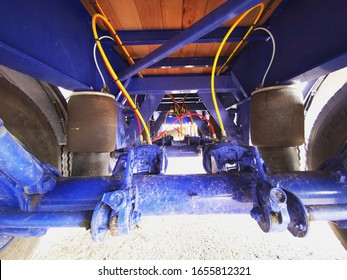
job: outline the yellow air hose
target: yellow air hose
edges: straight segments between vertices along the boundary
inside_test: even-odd
[[[134,65],[134,62],[132,58],[126,48],[123,44],[120,38],[117,34],[116,31],[113,35],[113,37],[123,52],[125,54],[126,58],[130,64],[130,65]],[[100,5],[97,0],[94,3],[98,12],[106,19],[108,19],[107,18]],[[139,71],[138,76],[141,78],[143,78],[143,76]]]
[[[96,27],[96,21],[101,20],[105,25],[112,35],[114,37],[116,33],[113,27],[112,26],[104,16],[100,14],[95,14],[92,18],[92,27],[94,38],[96,42],[98,49],[106,67],[113,80],[116,84],[125,97],[129,103],[131,107],[140,120],[144,128],[146,134],[147,142],[148,144],[152,144],[149,131],[147,125],[138,109],[136,105],[118,77],[111,65],[107,57],[99,40],[99,39]]]
[[[255,9],[259,8],[259,12],[253,23],[248,30],[242,39],[235,48],[231,54],[228,58],[226,63],[222,66],[221,70],[227,62],[230,61],[233,56],[236,52],[257,23],[264,9],[264,4],[260,3],[243,13],[240,17],[230,28],[223,39],[218,49],[213,63],[211,77],[211,90],[212,98],[214,106],[220,126],[222,138],[227,136],[226,134],[223,122],[220,113],[216,98],[215,87],[215,73],[217,64],[221,51],[230,35],[243,19],[251,12]]]

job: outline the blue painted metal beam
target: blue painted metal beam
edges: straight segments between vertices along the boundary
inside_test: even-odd
[[[102,83],[93,60],[93,51],[94,41],[91,30],[90,17],[80,1],[60,0],[52,0],[48,1],[36,0],[29,1],[23,0],[15,1],[2,1],[1,6],[2,15],[0,19],[0,64],[54,85],[77,91],[90,89],[101,90]],[[120,70],[124,69],[125,65],[113,48],[104,48],[115,69]],[[111,88],[115,88],[104,67],[100,59],[100,65]]]
[[[165,94],[166,93],[158,93],[160,94],[152,95],[147,95],[145,101],[141,104],[140,108],[140,112],[143,118],[146,123],[149,121],[154,112],[157,108]],[[135,135],[138,136],[137,125],[136,119],[134,118],[130,123],[130,124],[126,131],[126,136],[130,137],[127,141],[128,146],[132,146],[135,142],[136,140]]]
[[[226,133],[229,138],[231,138],[234,143],[239,143],[239,140],[237,136],[238,135],[237,130],[237,128],[234,122],[234,114],[232,114],[225,110],[225,108],[222,104],[218,98],[217,99],[217,105],[218,105],[221,117],[222,118]],[[199,96],[207,109],[216,121],[217,120],[218,120],[215,108],[213,104],[212,98],[211,94],[202,94],[198,93]]]
[[[143,45],[164,44],[175,36],[184,31],[184,29],[166,29],[164,30],[121,30],[117,31],[124,45]],[[208,43],[221,42],[227,32],[230,28],[218,28],[209,33],[194,41],[194,43]],[[227,42],[239,42],[250,27],[237,27],[228,39]],[[256,36],[249,37],[248,41],[264,41],[269,38],[264,34],[260,34]]]
[[[273,64],[265,81],[265,85],[272,85],[280,83],[284,84],[296,81],[303,82],[318,78],[318,77],[347,66],[347,61],[346,57],[347,49],[347,28],[345,23],[340,19],[345,17],[346,11],[346,2],[343,0],[334,0],[330,1],[318,0],[308,0],[306,1],[285,1],[281,7],[280,11],[277,16],[272,16],[269,22],[270,31],[272,32],[276,42],[276,52]],[[271,56],[272,49],[271,42],[254,42],[248,45],[236,61],[232,70],[246,90],[249,93],[259,86],[264,74]]]
[[[145,215],[196,214],[227,213],[248,213],[252,204],[252,188],[249,183],[253,174],[219,173],[221,174],[183,175],[166,175],[162,176],[152,175],[133,175],[132,184],[138,187],[140,211]],[[34,211],[40,212],[55,211],[63,212],[70,211],[81,211],[94,210],[95,206],[102,199],[103,194],[120,188],[122,183],[121,178],[105,177],[94,177],[92,178],[58,178],[56,188],[50,192],[42,196],[41,200],[35,205]],[[346,204],[347,198],[347,189],[343,188],[341,184],[331,179],[329,173],[314,171],[316,172],[293,172],[285,174],[267,175],[269,180],[274,180],[286,189],[297,195],[305,205],[327,205]]]
[[[347,52],[341,55],[340,55],[312,68],[297,76],[289,78],[289,82],[293,82],[297,83],[310,81],[315,80],[317,80],[317,78],[329,73],[333,72],[339,69],[343,68],[347,66]]]
[[[207,110],[205,104],[201,102],[197,103],[194,103],[186,104],[188,107],[190,111],[201,110]],[[157,111],[166,112],[171,109],[173,108],[173,103],[169,104],[164,104],[160,103],[156,110]]]
[[[1,64],[21,72],[27,74],[40,80],[43,80],[51,84],[58,85],[62,87],[67,89],[79,91],[84,90],[91,90],[85,83],[81,82],[74,78],[50,66],[43,62],[16,49],[11,47],[3,42],[0,42],[0,62]]]
[[[90,224],[90,220],[92,213],[91,211],[79,212],[50,212],[46,213],[42,212],[41,213],[23,212],[14,212],[9,211],[3,212],[0,211],[0,228],[12,228],[16,229],[31,228],[38,228],[61,227],[84,227],[88,228]]]
[[[148,68],[181,68],[194,66],[195,67],[212,67],[214,57],[183,57],[181,58],[165,58],[151,66]],[[222,66],[223,64],[227,59],[227,57],[220,57],[217,64],[218,66]],[[135,59],[135,65],[139,60],[138,58],[136,61]]]
[[[150,130],[152,138],[153,137],[155,137],[160,128],[164,121],[166,114],[167,109],[166,111],[160,113],[158,117],[155,121],[151,126]]]
[[[192,116],[193,119],[195,124],[196,124],[200,132],[203,136],[209,136],[210,132],[209,126],[208,126],[207,122],[201,119],[200,117],[196,116]]]
[[[185,46],[195,41],[230,20],[262,1],[258,0],[236,0],[234,1],[228,1],[223,4],[203,18],[198,21],[188,28],[148,55],[140,61],[126,70],[120,73],[119,78],[124,81],[142,70],[147,68]]]
[[[142,79],[140,78],[132,78],[132,79],[127,89],[133,94],[145,94],[149,93],[151,94],[174,93],[190,93],[211,94],[210,75],[189,75],[185,76],[171,75],[173,76],[146,77]],[[239,89],[235,84],[233,80],[228,76],[217,76],[215,80],[215,84],[216,92],[227,92],[238,91]]]

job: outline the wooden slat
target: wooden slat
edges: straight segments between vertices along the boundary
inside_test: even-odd
[[[218,48],[219,43],[212,43],[210,44],[198,44],[196,50],[195,56],[214,56]],[[225,2],[227,0],[209,0],[207,4],[205,16],[211,12]]]
[[[117,30],[169,29],[184,29],[189,27],[193,24],[225,2],[230,0],[99,0],[99,3],[113,27]],[[211,43],[209,44],[191,44],[176,52],[169,56],[172,57],[215,56],[220,43]],[[199,67],[195,68],[150,69],[145,70],[143,74],[178,74],[201,73],[209,73],[211,68]],[[153,45],[151,46],[127,46],[128,51],[133,58],[142,58],[160,46],[158,45]],[[261,24],[265,22],[282,0],[275,0],[269,9],[267,9],[260,23]],[[253,23],[257,11],[253,11],[239,26],[248,26]],[[227,43],[223,49],[221,55],[228,56],[236,46],[236,43]],[[90,0],[80,0],[92,16],[95,12],[94,6],[90,4]],[[235,18],[222,26],[229,27],[238,19]],[[266,6],[271,0],[264,0]]]
[[[123,28],[118,19],[115,15],[113,8],[109,1],[110,0],[104,0],[98,2],[106,16],[109,21],[116,31],[118,30],[122,30]],[[90,14],[92,16],[96,13],[98,12],[90,2],[89,0],[81,0],[82,3],[87,10]],[[121,49],[115,45],[115,49],[119,55],[125,59],[125,55],[124,55],[123,51],[119,50]],[[131,46],[127,46],[126,48],[130,54],[135,54],[134,50]],[[99,28],[100,28],[106,31],[107,29],[102,23],[98,23]]]
[[[138,12],[141,23],[144,30],[149,29],[149,30],[154,29],[163,29],[163,24],[161,6],[161,1],[159,0],[153,0],[149,1],[147,0],[135,0],[136,7]]]
[[[162,12],[163,28],[166,29],[181,29],[182,27],[182,22],[183,4],[183,0],[161,0],[161,8]]]
[[[271,5],[270,7],[269,2],[270,4],[271,0],[267,0],[263,2],[265,5],[265,10],[258,25],[260,25],[264,23],[277,7],[280,4],[281,0],[275,0]],[[240,26],[249,26],[253,23],[258,12],[257,9],[249,14],[245,20],[240,23]],[[233,43],[235,44],[230,44],[229,46],[225,46],[225,51],[222,51],[223,55],[228,56],[232,53],[237,44],[238,43]],[[247,40],[239,49],[234,55],[235,58],[246,46],[247,44]],[[227,24],[231,25],[231,23],[235,22],[239,17],[235,18],[230,22]]]
[[[112,6],[112,8],[119,21],[125,30],[138,30],[142,29],[142,25],[137,9],[135,2],[135,0],[108,0]]]
[[[192,0],[184,0],[183,2],[183,6],[182,27],[184,29],[189,27],[200,19],[204,16],[206,12],[207,4],[208,0],[198,0],[200,1]],[[188,57],[195,56],[196,46],[196,44],[191,44],[181,49],[180,55],[183,57]]]
[[[166,29],[182,29],[183,4],[183,0],[161,0],[161,8],[162,12],[163,28]],[[169,56],[170,57],[179,57],[180,55],[180,49]]]
[[[104,0],[98,2],[106,16],[109,21],[115,30],[123,30],[123,27],[117,17],[109,0]],[[126,48],[130,55],[132,56],[136,53],[133,48],[132,46],[126,46]],[[120,48],[115,48],[119,55],[125,59],[126,58],[123,52],[123,51],[120,50]]]
[[[123,28],[123,27],[120,22],[116,16],[112,6],[109,0],[104,0],[98,2],[105,14],[108,19],[113,27],[117,30],[122,30]]]
[[[154,72],[155,69],[147,69],[143,71],[143,74],[146,75],[167,75],[174,74],[172,75],[185,74],[207,74],[211,73],[211,67],[197,67],[193,68],[182,68],[162,69],[158,69],[155,71]]]
[[[135,0],[108,0],[111,5],[114,13],[124,30],[141,30],[143,29],[141,21],[136,7]],[[149,52],[148,46],[137,46],[133,47],[134,53],[130,53],[131,56],[136,58],[146,56]]]
[[[144,30],[163,29],[163,24],[161,8],[161,1],[159,0],[153,0],[149,1],[145,0],[135,0],[136,7],[141,21],[142,27]],[[149,52],[151,52],[155,50],[158,46],[149,45]]]

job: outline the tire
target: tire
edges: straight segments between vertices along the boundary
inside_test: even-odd
[[[5,126],[11,134],[15,136],[26,148],[31,153],[38,159],[43,162],[46,162],[59,169],[60,169],[61,159],[60,153],[61,153],[60,147],[58,146],[56,137],[53,130],[48,121],[39,108],[34,104],[32,100],[16,87],[10,83],[5,79],[1,77],[0,80],[0,117],[4,122]]]
[[[347,82],[328,102],[323,108],[317,118],[314,124],[308,141],[307,152],[307,165],[309,170],[316,170],[326,160],[339,155],[344,147],[347,140]],[[347,229],[343,229],[332,223],[330,224],[335,234],[347,251]]]
[[[4,122],[5,126],[27,149],[31,153],[42,162],[46,162],[59,169],[61,165],[61,151],[53,130],[45,116],[30,98],[20,90],[4,78],[0,76],[0,117]],[[31,258],[35,248],[39,242],[39,237],[32,237],[28,238],[16,238],[8,244],[4,246],[4,250],[0,251],[0,259],[26,259]]]

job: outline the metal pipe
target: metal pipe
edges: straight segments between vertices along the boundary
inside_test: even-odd
[[[161,215],[196,214],[225,214],[229,213],[248,214],[253,206],[251,187],[245,186],[243,176],[224,176],[224,174],[214,174],[208,175],[165,176],[168,180],[159,176],[133,176],[133,184],[138,187],[139,195],[139,209],[144,216]]]
[[[230,20],[252,7],[261,2],[260,0],[235,0],[233,1],[228,1],[221,5],[213,11],[174,37],[166,43],[142,59],[132,66],[129,67],[119,75],[119,80],[125,80],[129,78],[140,71],[149,67],[183,47],[195,41]]]
[[[30,228],[38,228],[61,227],[89,227],[92,212],[84,211],[86,212],[43,212],[39,213],[27,212],[0,212],[0,228],[11,228],[15,229]]]
[[[252,206],[252,189],[251,184],[254,180],[254,175],[250,173],[224,173],[220,174],[184,175],[133,175],[132,182],[138,189],[140,211],[145,215],[195,214],[228,213],[248,213]],[[89,178],[78,177],[74,178],[58,178],[56,188],[43,196],[33,206],[33,211],[80,211],[93,210],[95,206],[100,200],[103,194],[120,188],[122,179],[118,177],[95,177]],[[332,180],[326,172],[296,172],[279,175],[268,176],[269,180],[279,184],[279,185],[297,195],[305,205],[334,205],[347,203],[347,188]]]
[[[248,173],[219,173],[221,174],[179,175],[162,176],[156,175],[132,175],[132,183],[138,190],[138,209],[143,216],[191,214],[197,215],[212,214],[248,214],[253,206],[253,200],[251,183],[254,182],[254,174]],[[33,205],[33,212],[17,211],[0,211],[0,228],[8,229],[20,235],[31,234],[23,232],[19,229],[59,227],[89,227],[92,212],[104,194],[121,188],[123,178],[115,176],[113,177],[100,177],[88,178],[84,177],[68,178],[58,178],[56,188],[47,194],[31,196],[37,205]],[[296,194],[307,207],[310,220],[331,220],[335,221],[347,220],[347,190],[342,184],[334,182],[330,179],[328,173],[318,172],[296,172],[292,173],[273,176],[268,176],[269,180]]]
[[[121,178],[105,177],[73,177],[71,178],[59,178],[56,187],[50,192],[34,201],[32,207],[34,211],[82,211],[93,210],[98,202],[100,201],[103,194],[121,188]]]
[[[48,229],[42,228],[38,228],[32,229],[34,228],[29,229],[25,228],[1,228],[0,231],[0,239],[2,235],[3,236],[12,236],[24,238],[25,237],[42,236],[46,234],[47,230]],[[3,248],[0,249],[1,251]]]
[[[340,205],[314,205],[307,206],[307,208],[309,215],[309,219],[312,221],[340,221],[347,220],[347,204],[344,204]]]
[[[0,170],[2,171],[16,183],[22,186],[30,186],[35,184],[41,179],[43,175],[43,171],[36,160],[23,148],[7,130],[4,126],[3,122],[0,118]]]
[[[328,205],[345,204],[347,201],[347,190],[346,186],[342,184],[337,182],[331,177],[329,173],[321,171],[312,171],[308,172],[292,172],[284,174],[266,175],[271,181],[279,183],[281,187],[286,189],[297,195],[302,202],[306,205]]]

